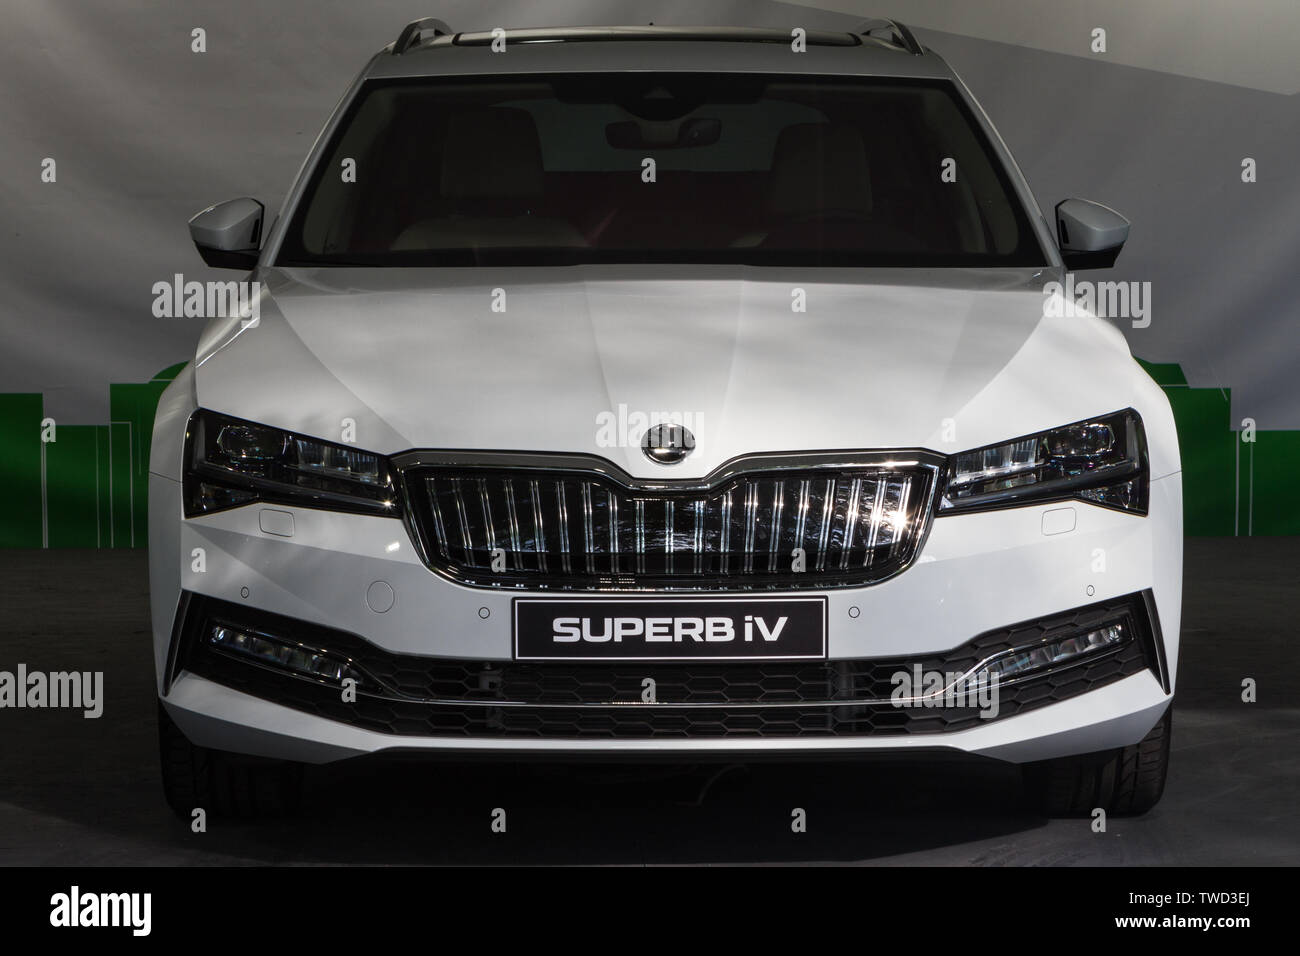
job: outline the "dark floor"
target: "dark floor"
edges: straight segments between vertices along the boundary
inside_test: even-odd
[[[1297,815],[1300,725],[1300,651],[1294,607],[1300,597],[1300,538],[1189,540],[1183,637],[1170,778],[1163,802],[1143,819],[1111,819],[1107,833],[1092,833],[1088,821],[1050,821],[1022,808],[1016,769],[997,764],[797,764],[734,769],[707,783],[716,770],[355,763],[311,770],[307,805],[300,820],[248,826],[211,820],[207,834],[195,834],[171,816],[162,800],[156,769],[154,700],[144,552],[0,552],[0,670],[103,670],[107,703],[103,717],[94,721],[66,711],[0,710],[0,864],[134,865],[240,863],[681,863],[860,862],[883,864],[1220,865],[1300,863],[1300,819]],[[1258,681],[1259,703],[1241,703],[1241,681],[1248,676]],[[489,817],[494,807],[506,808],[508,833],[492,834]],[[807,810],[807,833],[790,832],[792,807]]]

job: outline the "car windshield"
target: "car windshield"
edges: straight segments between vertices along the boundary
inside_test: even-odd
[[[1022,266],[1046,263],[1023,207],[981,129],[950,82],[934,81],[638,72],[541,76],[369,81],[351,105],[323,151],[285,233],[277,261],[282,265],[440,266],[606,263],[735,263],[759,265]]]

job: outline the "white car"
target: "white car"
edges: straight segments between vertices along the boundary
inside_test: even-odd
[[[251,307],[209,320],[192,361],[162,396],[153,437],[149,493],[152,614],[165,792],[175,810],[256,814],[292,806],[303,766],[386,752],[706,761],[963,752],[1023,765],[1050,813],[1144,812],[1161,798],[1168,758],[1182,591],[1180,456],[1169,403],[1112,326],[1061,301],[1066,271],[1110,266],[1129,232],[1124,218],[1095,202],[1065,200],[1049,224],[988,118],[943,60],[895,21],[871,21],[854,33],[642,27],[460,32],[421,19],[369,62],[328,122],[274,223],[248,198],[208,208],[190,223],[206,263],[250,272]]]

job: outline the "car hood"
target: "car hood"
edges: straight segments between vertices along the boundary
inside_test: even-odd
[[[944,453],[996,442],[1132,405],[1135,366],[1120,333],[1096,318],[1046,315],[1044,285],[1055,276],[1047,270],[783,270],[730,267],[577,266],[541,269],[262,269],[260,317],[255,324],[215,319],[204,332],[196,355],[195,396],[199,406],[337,442],[351,424],[356,446],[385,454],[416,448],[586,453],[601,456],[639,477],[701,477],[737,455],[765,452],[927,447]],[[685,463],[652,464],[638,447],[645,427],[655,416],[685,423],[698,443]]]

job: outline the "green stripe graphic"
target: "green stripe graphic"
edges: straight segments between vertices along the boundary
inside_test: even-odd
[[[0,394],[0,548],[82,548],[143,547],[147,542],[147,493],[149,454],[154,417],[161,393],[186,364],[182,362],[159,373],[148,383],[109,385],[110,422],[102,425],[55,424],[53,441],[42,441],[43,396],[39,394]]]
[[[1231,390],[1227,388],[1190,388],[1179,365],[1150,363],[1137,360],[1164,391],[1171,403],[1179,438],[1183,472],[1185,531],[1188,536],[1289,535],[1300,533],[1300,513],[1284,496],[1283,483],[1290,477],[1290,466],[1300,460],[1300,430],[1256,430],[1253,441],[1244,440],[1241,423],[1231,421]]]

